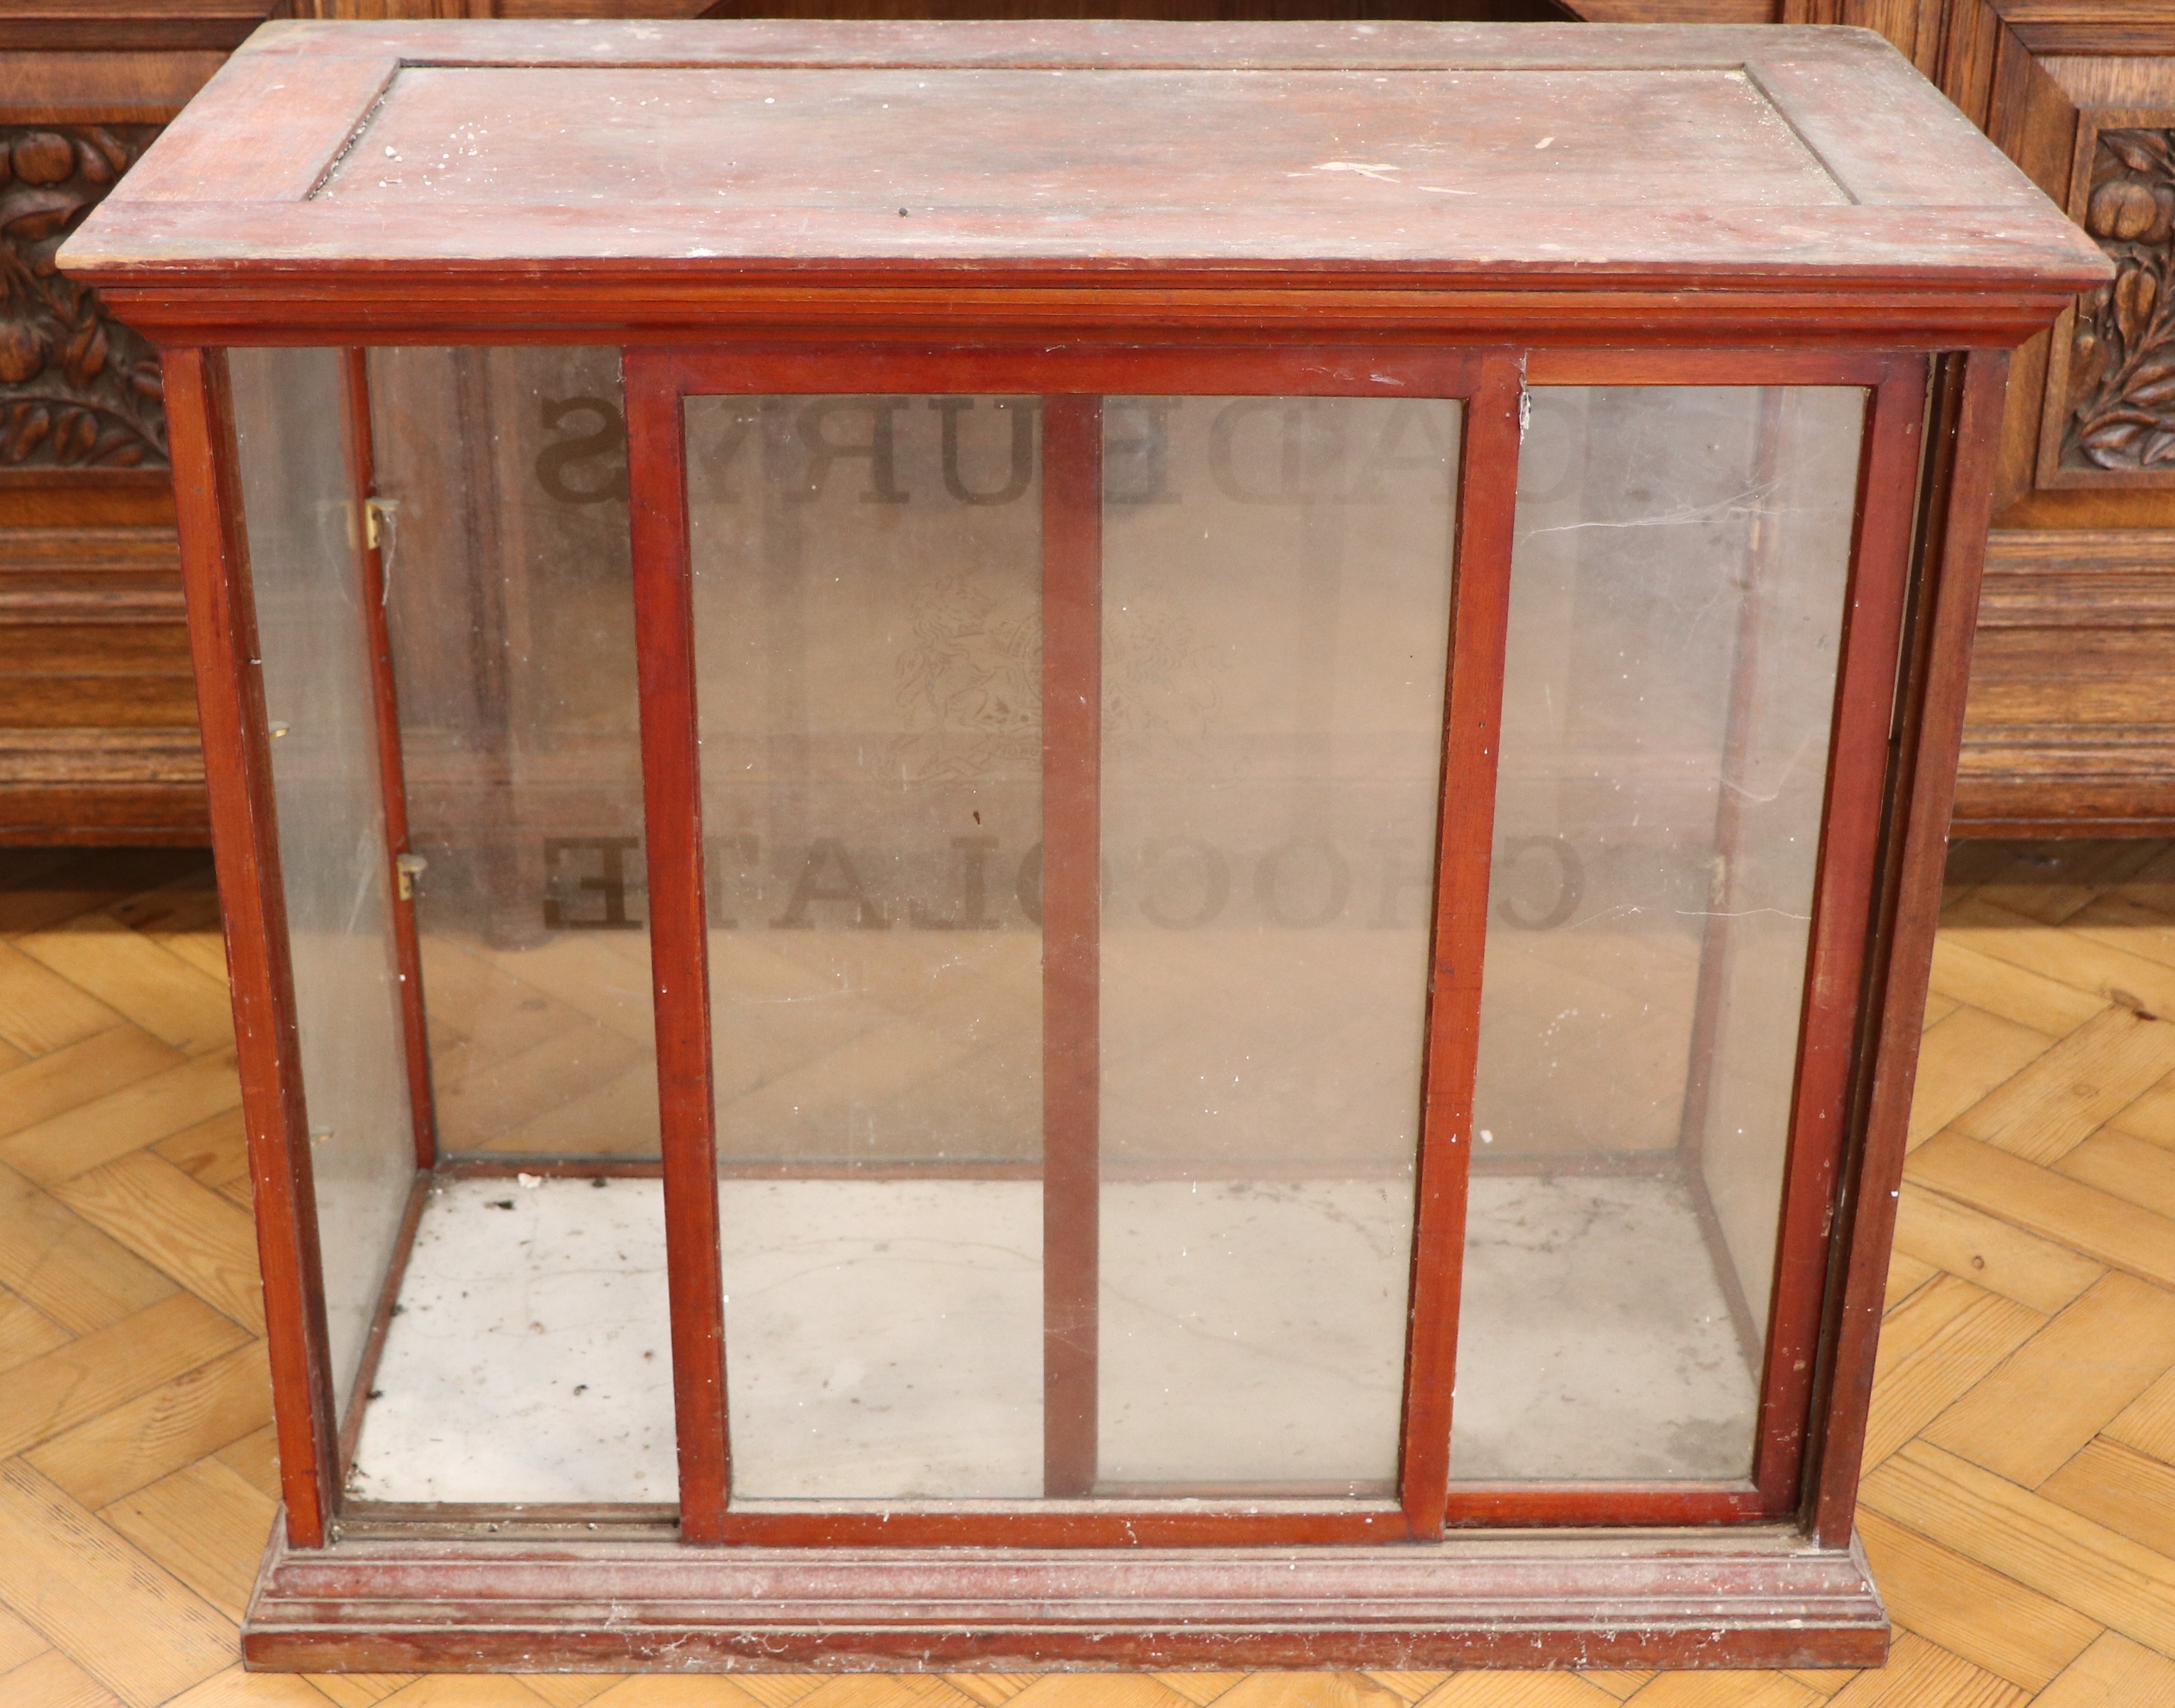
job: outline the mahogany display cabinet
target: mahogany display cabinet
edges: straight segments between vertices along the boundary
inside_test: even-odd
[[[1867,1665],[1887,1636],[1852,1516],[1943,855],[2008,352],[2108,271],[2097,250],[1883,41],[1861,31],[1543,25],[269,24],[158,141],[61,257],[162,351],[262,1251],[285,1505],[244,1632],[253,1664],[309,1669]]]

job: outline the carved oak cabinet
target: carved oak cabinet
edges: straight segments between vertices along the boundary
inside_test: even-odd
[[[1886,1640],[1852,1519],[2010,352],[2107,273],[2100,253],[1886,45],[1860,31],[1456,25],[268,25],[165,133],[60,257],[161,350],[258,1212],[285,1501],[245,1632],[252,1663],[305,1668],[1865,1664]]]

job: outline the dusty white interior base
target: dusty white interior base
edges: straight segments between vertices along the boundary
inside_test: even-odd
[[[358,1499],[419,1502],[673,1502],[677,1497],[660,1182],[655,1180],[547,1179],[530,1188],[504,1179],[447,1181],[429,1195],[366,1412],[349,1488]]]
[[[735,1491],[751,1498],[1036,1498],[1043,1489],[1041,1185],[1028,1181],[798,1180],[724,1183],[722,1196],[730,1397]],[[1404,1179],[1245,1183],[1181,1180],[1107,1182],[1101,1191],[1100,1478],[1113,1483],[1389,1484],[1395,1479],[1411,1190]]]
[[[1748,1368],[1689,1190],[1672,1177],[1564,1174],[1477,1176],[1471,1181],[1451,1474],[1460,1479],[1743,1478],[1751,1472],[1756,1372]]]
[[[1041,1187],[1035,1180],[729,1180],[721,1185],[734,1486],[741,1499],[1034,1498],[1041,1490]],[[1395,1476],[1411,1194],[1405,1180],[1115,1181],[1103,1187],[1099,1473],[1105,1483],[1386,1487]],[[364,1422],[352,1492],[379,1500],[554,1503],[672,1500],[675,1484],[660,1187],[655,1180],[450,1181],[428,1201]],[[1754,1394],[1711,1261],[1683,1187],[1660,1179],[1568,1175],[1474,1179],[1452,1469],[1460,1478],[1734,1477],[1749,1467]]]

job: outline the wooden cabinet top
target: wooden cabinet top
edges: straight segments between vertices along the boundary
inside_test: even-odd
[[[64,250],[61,262],[155,336],[522,331],[551,337],[793,322],[1109,326],[1270,325],[1288,315],[1386,331],[1455,313],[1457,333],[1676,325],[1679,341],[1787,323],[1808,333],[1892,329],[1966,342],[2015,342],[2107,270],[2099,251],[1896,52],[1869,31],[1776,28],[1321,24],[447,23],[271,24],[257,31]]]

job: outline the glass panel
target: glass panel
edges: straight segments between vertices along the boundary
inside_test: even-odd
[[[1744,1478],[1751,1468],[1865,399],[1855,388],[1537,389],[1521,462],[1480,1049],[1452,1472],[1469,1478]]]
[[[274,792],[336,1404],[344,1408],[415,1174],[415,1137],[405,1080],[388,881],[388,859],[355,510],[350,495],[341,356],[331,350],[232,350],[229,361],[246,534],[257,609]]]
[[[691,399],[686,411],[719,1142],[733,1482],[738,1496],[1023,1496],[1041,1492],[1040,937],[1033,884],[1040,834],[1040,496],[1034,399],[800,397]]]
[[[373,350],[370,377],[379,492],[390,503],[384,545],[413,849],[429,863],[415,887],[441,1152],[627,1158],[659,1155],[622,399],[617,351],[607,349],[412,349]]]
[[[350,1490],[360,1498],[399,1501],[670,1502],[677,1488],[660,1190],[654,1179],[545,1176],[545,1163],[637,1161],[659,1154],[619,354],[609,349],[399,349],[371,352],[372,416],[412,849],[428,862],[414,885],[440,1152],[496,1163],[497,1176],[442,1181],[427,1199],[360,1438]]]
[[[1290,1493],[1388,1493],[1397,1471],[1461,412],[1451,401],[1167,397],[1112,400],[1106,411],[1104,632],[1100,1429],[1101,1485],[1184,1494],[1241,1485]]]

